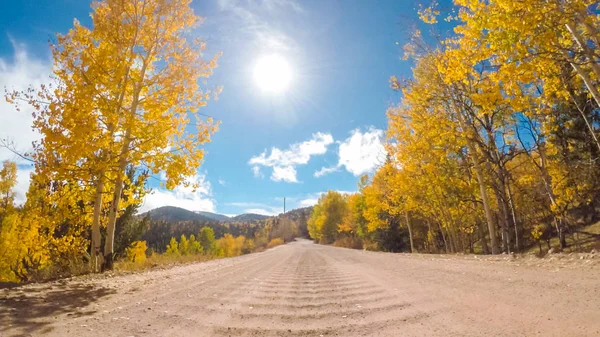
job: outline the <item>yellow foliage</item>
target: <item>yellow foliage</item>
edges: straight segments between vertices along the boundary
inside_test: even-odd
[[[310,218],[307,225],[310,237],[315,240],[325,243],[332,243],[335,239],[338,230],[338,226],[342,223],[347,211],[345,197],[336,191],[329,191],[320,197],[318,203],[314,207]]]
[[[176,239],[172,237],[169,244],[167,245],[165,254],[168,255],[173,255],[177,256],[181,255],[179,248],[179,245]]]
[[[284,241],[280,238],[275,238],[268,242],[267,248],[272,248],[279,245],[283,245],[284,243]]]
[[[2,168],[0,171],[0,216],[7,212],[10,212],[13,207],[14,192],[12,190],[17,182],[17,168],[16,163],[7,160],[2,163]]]
[[[179,247],[178,247],[180,256],[181,255],[187,255],[189,252],[189,242],[186,236],[182,234],[179,241]]]
[[[238,256],[242,254],[242,249],[244,245],[246,239],[243,235],[235,238],[230,234],[225,234],[223,237],[216,241],[216,245],[219,256],[226,257],[231,257]]]
[[[242,254],[248,254],[253,252],[256,248],[255,244],[255,240],[247,238],[246,238],[243,245],[242,250]]]
[[[217,129],[218,123],[202,115],[198,110],[206,105],[211,95],[217,96],[221,89],[207,90],[200,87],[217,66],[220,53],[209,59],[204,60],[206,45],[190,29],[201,23],[201,18],[195,15],[188,1],[169,1],[105,0],[93,2],[90,29],[75,19],[73,28],[63,35],[59,34],[51,47],[53,58],[53,86],[44,85],[19,92],[7,92],[6,99],[18,106],[21,101],[33,107],[33,127],[44,140],[36,145],[32,158],[36,165],[36,173],[45,176],[52,182],[67,182],[87,190],[83,199],[76,200],[84,205],[104,205],[103,195],[109,194],[108,203],[116,203],[109,208],[104,250],[105,262],[112,261],[113,245],[116,219],[129,203],[138,201],[130,191],[123,191],[123,186],[129,184],[126,168],[143,169],[155,174],[164,173],[166,187],[172,189],[178,185],[195,188],[199,183],[193,179],[205,156],[201,146],[211,140],[211,136]],[[96,236],[99,232],[99,217],[104,214],[99,207],[94,211],[93,230]]]
[[[544,226],[542,225],[535,225],[532,229],[531,231],[531,235],[534,240],[540,240],[544,232]]]
[[[437,23],[437,16],[441,13],[438,11],[431,7],[426,7],[428,8],[421,8],[418,12],[419,16],[425,23],[432,24]]]
[[[44,235],[39,220],[34,217],[25,216],[19,212],[13,212],[3,217],[0,229],[1,242],[0,243],[0,282],[18,282],[27,279],[29,270],[38,270],[47,267],[50,262],[50,253],[49,249],[52,239]]]
[[[146,259],[146,249],[147,251],[146,241],[134,241],[126,250],[126,255],[128,260],[135,263],[144,263]]]

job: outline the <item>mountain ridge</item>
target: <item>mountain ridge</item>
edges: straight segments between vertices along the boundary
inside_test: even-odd
[[[271,216],[253,213],[245,213],[234,216],[233,217],[217,213],[202,211],[192,211],[176,206],[162,206],[140,214],[140,216],[144,216],[149,215],[154,220],[181,221],[206,221],[229,222],[227,221],[236,222],[252,222],[265,220],[276,216],[277,215]]]

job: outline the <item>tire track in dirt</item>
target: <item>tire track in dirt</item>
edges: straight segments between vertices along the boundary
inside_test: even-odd
[[[265,274],[262,278],[240,284],[240,289],[249,293],[234,310],[229,306],[230,314],[226,324],[218,324],[213,327],[212,335],[219,336],[290,336],[325,335],[337,331],[360,335],[374,331],[394,321],[418,320],[420,316],[410,311],[411,304],[400,300],[384,288],[370,282],[358,273],[342,271],[310,247],[301,247],[301,251],[290,257],[284,264],[284,268],[274,268],[271,273]]]

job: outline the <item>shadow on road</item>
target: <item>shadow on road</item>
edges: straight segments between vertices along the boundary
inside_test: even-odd
[[[105,288],[79,284],[62,285],[58,284],[54,284],[33,288],[17,288],[9,290],[8,296],[4,298],[0,295],[0,335],[9,330],[17,330],[26,336],[32,334],[36,335],[53,330],[52,324],[57,320],[59,315],[66,314],[70,317],[80,317],[94,314],[96,310],[86,306],[104,297],[117,293],[114,289]]]

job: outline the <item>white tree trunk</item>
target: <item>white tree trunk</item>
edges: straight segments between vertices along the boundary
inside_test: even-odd
[[[407,227],[409,232],[409,236],[411,251],[411,253],[415,253],[416,252],[414,246],[412,228],[411,223],[409,219],[408,211],[406,212],[405,213],[405,218]]]
[[[116,222],[123,188],[123,178],[125,174],[128,162],[126,157],[129,150],[130,142],[130,130],[125,134],[125,138],[121,152],[121,157],[119,161],[119,164],[113,197],[109,213],[109,217],[107,225],[107,233],[105,241],[103,270],[112,270],[113,266],[114,244],[114,238]]]
[[[102,208],[102,202],[104,190],[104,172],[102,171],[99,176],[96,188],[96,193],[95,197],[94,206],[92,228],[92,237],[91,252],[90,256],[92,265],[92,272],[98,272],[98,259],[100,255],[101,249],[100,219]]]

